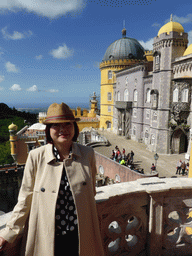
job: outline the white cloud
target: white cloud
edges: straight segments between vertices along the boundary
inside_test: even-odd
[[[43,57],[43,55],[41,55],[34,57],[38,60],[41,60]]]
[[[4,88],[2,87],[0,87],[0,91],[4,90]]]
[[[20,86],[21,85],[15,84],[10,88],[10,90],[15,91],[21,91],[22,90]]]
[[[73,49],[69,49],[66,45],[67,44],[63,44],[63,46],[60,46],[56,49],[51,50],[50,53],[54,58],[61,59],[66,59],[72,56],[74,52],[74,50]]]
[[[12,35],[7,32],[7,27],[3,27],[5,28],[1,29],[2,34],[5,39],[12,40],[19,40],[23,39],[27,37],[29,37],[33,34],[30,30],[27,32],[21,33],[17,31],[14,31]]]
[[[60,91],[57,89],[49,89],[45,91],[52,93],[56,93]]]
[[[142,40],[138,42],[143,46],[145,50],[152,50],[153,48],[153,46],[154,38],[150,38],[152,39],[147,39],[149,40],[145,42]]]
[[[192,14],[187,14],[186,17],[180,17],[176,15],[173,15],[173,21],[183,24],[191,23],[192,21]],[[168,19],[164,22],[166,23],[170,21],[170,19]]]
[[[33,86],[27,89],[27,91],[33,92],[38,91],[38,89],[36,85],[33,85]]]
[[[45,16],[50,18],[54,18],[58,16],[65,15],[68,13],[81,11],[85,6],[86,0],[34,0],[1,0],[0,3],[0,9],[5,10],[13,11],[15,12],[20,10],[21,9],[25,9],[26,11],[35,13],[39,15]]]
[[[155,23],[151,25],[154,27],[161,27],[161,24],[159,23]]]
[[[0,76],[0,83],[4,81],[5,79],[5,77],[1,75]]]
[[[12,72],[16,73],[20,71],[19,70],[16,66],[17,65],[10,63],[12,62],[7,61],[9,62],[6,62],[5,66],[8,72]]]

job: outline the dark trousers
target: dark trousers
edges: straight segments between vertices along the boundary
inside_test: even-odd
[[[55,256],[79,256],[78,249],[79,249],[78,232],[79,231],[72,231],[68,233],[70,234],[55,236]]]

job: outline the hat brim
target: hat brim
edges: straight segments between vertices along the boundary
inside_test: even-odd
[[[51,119],[47,120],[47,118],[44,122],[43,120],[43,124],[45,124],[46,126],[46,124],[61,123],[72,122],[76,122],[80,121],[80,118],[76,118],[72,120],[60,119]]]

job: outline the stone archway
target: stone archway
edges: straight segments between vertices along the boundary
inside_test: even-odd
[[[188,140],[187,136],[182,129],[178,129],[174,131],[172,137],[172,152],[176,154],[179,154],[187,152],[188,144]]]

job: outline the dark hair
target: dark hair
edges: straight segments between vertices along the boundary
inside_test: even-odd
[[[49,143],[53,144],[53,141],[50,135],[50,129],[53,123],[49,124],[47,124],[46,127],[45,131],[47,143]],[[74,122],[74,127],[75,133],[73,138],[72,141],[76,142],[79,135],[79,128],[76,122]]]

